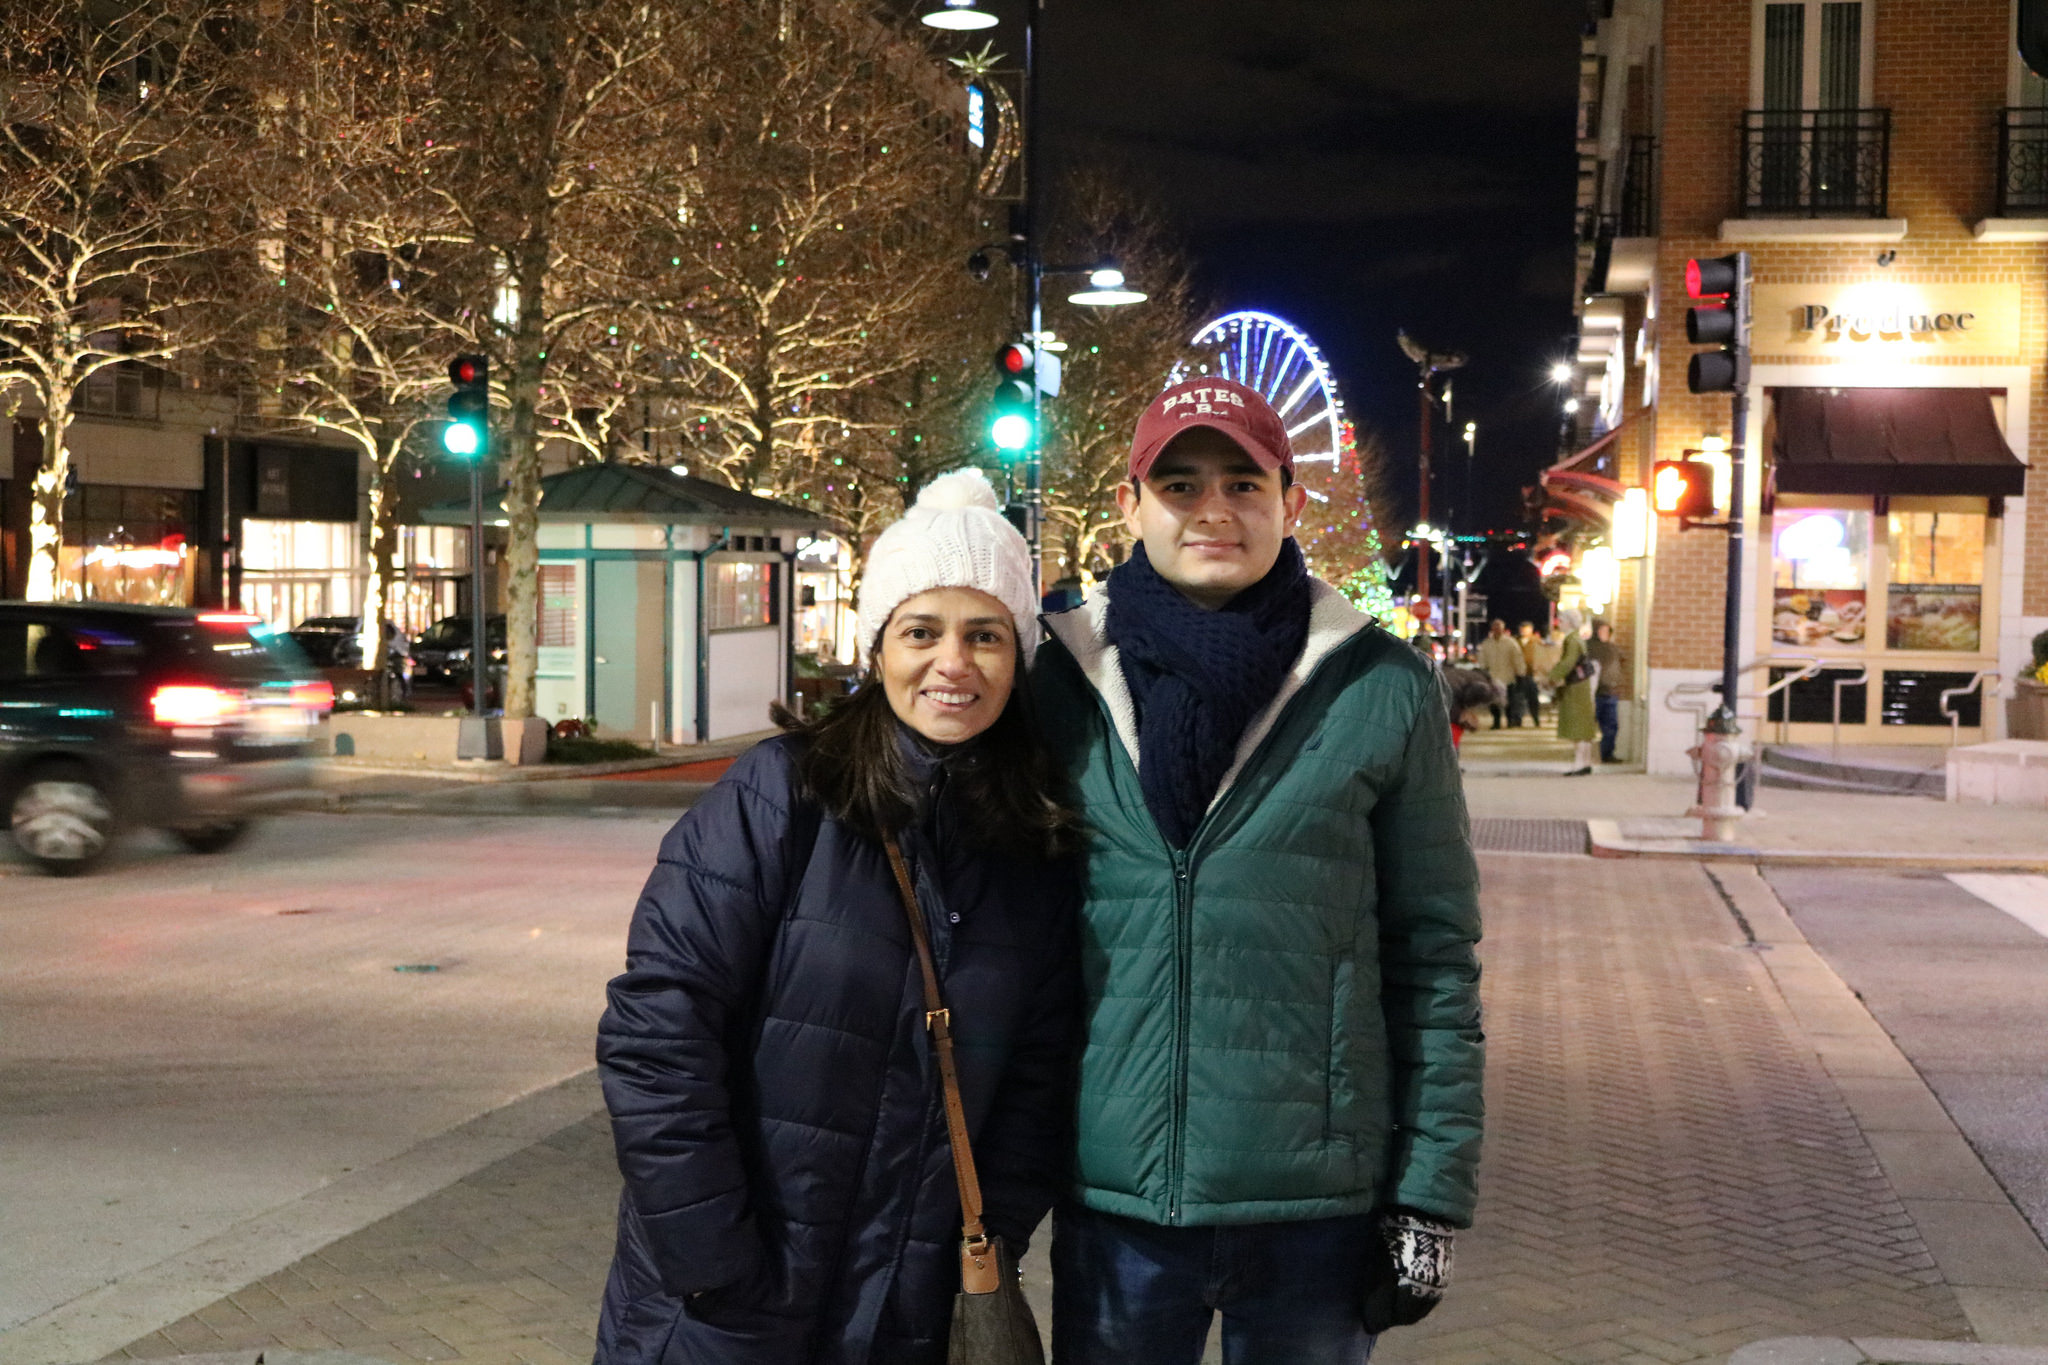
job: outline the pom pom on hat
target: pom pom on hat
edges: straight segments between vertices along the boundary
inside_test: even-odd
[[[923,488],[915,502],[915,508],[937,511],[966,509],[976,507],[1000,514],[1000,503],[985,474],[977,469],[962,469],[938,476]]]
[[[996,493],[980,469],[962,469],[940,476],[925,487],[904,517],[884,530],[871,547],[859,595],[858,620],[862,658],[871,657],[881,631],[897,607],[911,597],[937,588],[961,587],[979,590],[997,599],[1011,614],[1019,641],[1028,659],[1039,638],[1037,591],[1028,548],[1022,536],[1001,513]]]

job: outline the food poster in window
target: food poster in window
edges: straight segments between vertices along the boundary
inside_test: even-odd
[[[1977,652],[1982,648],[1982,590],[1979,586],[1947,584],[1897,584],[1889,592],[1887,618],[1887,647],[1898,650]]]
[[[1803,646],[1834,644],[1848,646],[1862,643],[1866,635],[1866,590],[1859,589],[1780,588],[1775,590],[1773,612],[1773,640],[1782,643]]]

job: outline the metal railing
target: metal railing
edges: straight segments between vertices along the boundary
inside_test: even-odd
[[[1826,666],[1822,660],[1813,656],[1767,656],[1752,660],[1738,669],[1738,678],[1761,669],[1799,667],[1753,695],[1763,706],[1762,711],[1743,713],[1740,709],[1742,694],[1737,697],[1737,720],[1757,720],[1768,725],[1769,699],[1794,684],[1819,674]],[[1665,703],[1667,709],[1700,717],[1713,708],[1720,684],[1715,680],[1678,683],[1666,694]],[[1779,743],[1786,742],[1789,711],[1787,706],[1777,722]],[[1680,702],[1679,697],[1698,698],[1697,702]]]
[[[1988,681],[1994,684],[2002,679],[2002,674],[1998,670],[1986,669],[1977,672],[1967,684],[1946,689],[1939,694],[1938,703],[1942,714],[1948,718],[1950,726],[1949,746],[1953,748],[1958,744],[1961,719],[1959,713],[1952,708],[1951,699],[1961,697],[1977,691]],[[1979,725],[1982,725],[1981,707],[1984,699],[1979,695]]]
[[[1843,670],[1835,670],[1842,675],[1832,679],[1832,718],[1831,759],[1839,762],[1841,717],[1841,699],[1843,686],[1866,686],[1869,681],[1869,665],[1860,665],[1853,674]],[[1866,718],[1868,713],[1866,700]]]
[[[1818,109],[1814,110],[1751,110],[1744,113],[1741,139],[1742,211],[1743,216],[1850,217],[1882,218],[1888,216],[1890,109]]]
[[[1996,214],[2001,217],[2048,215],[2048,107],[2015,107],[2002,110],[1998,148],[1999,184]]]
[[[1615,218],[1614,235],[1621,237],[1653,237],[1657,235],[1656,166],[1657,138],[1647,135],[1631,135],[1627,140],[1627,147],[1622,167],[1619,210]]]

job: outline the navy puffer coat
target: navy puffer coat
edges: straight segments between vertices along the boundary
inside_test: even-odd
[[[801,738],[784,736],[754,747],[667,835],[631,922],[626,973],[611,982],[597,1053],[624,1181],[618,1243],[599,1323],[597,1365],[868,1365],[941,1362],[958,1276],[959,1205],[913,945],[883,847],[826,815],[800,791],[794,761]],[[946,792],[947,764],[910,744],[927,814],[902,834],[954,1022],[959,1072],[991,1229],[1020,1248],[1067,1178],[1078,965],[1075,874],[1063,865],[991,855],[968,846]]]

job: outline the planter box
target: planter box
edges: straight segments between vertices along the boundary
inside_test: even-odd
[[[1952,749],[1947,756],[1946,795],[1947,801],[2018,806],[2048,809],[2048,742],[2013,739]]]
[[[2048,740],[2048,685],[2023,678],[2016,682],[2014,695],[2007,707],[2007,730],[2009,739]]]

